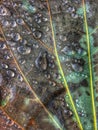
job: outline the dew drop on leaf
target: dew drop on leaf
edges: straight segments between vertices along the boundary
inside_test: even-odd
[[[22,38],[21,37],[19,33],[14,33],[13,32],[12,37],[14,41],[18,41]]]
[[[23,46],[19,46],[18,48],[17,46],[17,50],[20,54],[24,55],[27,55],[31,53],[31,48],[29,47]]]
[[[12,70],[7,70],[7,75],[12,78],[15,77],[15,72]]]
[[[41,31],[37,31],[37,30],[33,33],[36,38],[40,39],[42,36],[42,32]]]

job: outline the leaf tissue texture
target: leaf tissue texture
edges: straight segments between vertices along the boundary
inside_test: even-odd
[[[96,0],[0,0],[0,130],[98,130],[98,67],[97,69],[98,61],[98,42],[98,1]]]

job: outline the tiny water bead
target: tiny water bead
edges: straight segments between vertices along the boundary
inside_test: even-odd
[[[23,19],[21,18],[20,18],[16,20],[19,25],[21,25],[25,24]]]
[[[11,21],[10,26],[12,27],[16,27],[17,25],[16,21]]]
[[[8,53],[6,53],[3,58],[6,60],[10,60],[12,56]]]
[[[20,40],[21,38],[20,34],[18,33],[12,33],[11,35],[14,41],[16,41],[16,42]]]
[[[0,49],[5,49],[6,48],[6,44],[4,42],[0,41]]]
[[[3,20],[2,19],[2,23],[3,27],[9,27],[10,25],[9,21]]]
[[[0,72],[0,86],[2,86],[3,78],[2,74]]]
[[[74,51],[73,48],[70,46],[65,46],[61,51],[66,55],[70,55],[68,56],[73,55],[75,55],[76,51],[75,53],[75,49]]]
[[[27,55],[31,53],[31,48],[26,46],[19,46],[18,48],[17,46],[17,51],[21,54],[23,55]]]
[[[68,7],[67,11],[70,13],[75,12],[75,8],[70,6],[71,7]]]
[[[83,66],[77,63],[72,63],[71,65],[73,70],[77,72],[82,72],[83,70]]]
[[[85,67],[85,61],[82,59],[74,59],[71,64],[72,69],[76,72],[82,72],[82,74]]]
[[[19,79],[19,81],[23,82],[21,81],[23,81],[23,77],[19,74],[17,75],[17,79]]]
[[[43,21],[46,22],[48,21],[48,18],[47,17],[43,17]]]
[[[47,52],[40,52],[38,57],[36,58],[35,63],[36,66],[39,70],[44,71],[47,69],[48,65]]]
[[[11,46],[15,46],[16,44],[16,42],[11,41],[7,41],[7,44]]]
[[[35,37],[36,38],[40,39],[42,36],[42,32],[37,30],[33,32],[33,34]]]
[[[82,56],[85,56],[87,54],[86,50],[82,49],[84,48],[79,48],[78,50],[77,48],[77,53]]]
[[[68,39],[67,38],[66,35],[60,35],[60,40],[64,42]]]
[[[36,13],[37,11],[37,7],[33,5],[32,5],[26,0],[22,2],[22,8],[30,13]]]
[[[26,45],[26,44],[30,45],[30,43],[27,42],[27,40],[22,38],[20,41],[20,42],[22,45]],[[32,45],[32,42],[31,44]]]
[[[25,64],[26,62],[27,61],[23,58],[20,58],[19,61],[20,64]]]

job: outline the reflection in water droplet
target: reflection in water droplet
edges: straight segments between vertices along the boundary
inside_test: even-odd
[[[30,54],[31,50],[31,48],[29,47],[24,46],[21,46],[17,47],[17,51],[21,54],[24,55]]]

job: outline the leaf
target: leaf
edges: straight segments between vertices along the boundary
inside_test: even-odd
[[[97,63],[96,59],[98,51],[96,43],[97,43],[97,17],[95,9],[97,9],[97,2],[92,2],[91,0],[87,2],[83,0],[81,1],[76,1],[68,0],[70,1],[60,0],[56,1],[52,0],[11,0],[2,0],[0,3],[0,103],[2,111],[14,122],[13,130],[16,123],[20,129],[31,130],[31,129],[40,130],[38,129],[47,130],[91,130],[97,130],[97,110],[98,106],[97,95],[97,87],[96,82],[98,78],[96,70],[97,70]],[[4,128],[1,122],[0,124],[2,129]],[[5,130],[8,130],[7,125]]]

